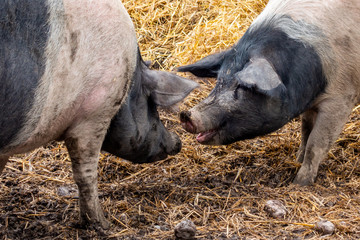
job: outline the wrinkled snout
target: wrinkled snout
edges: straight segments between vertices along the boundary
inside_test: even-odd
[[[188,111],[182,111],[180,114],[180,121],[183,128],[187,131],[194,134],[206,131],[213,126],[213,122],[212,121],[208,116],[203,114],[203,113],[198,111],[196,107],[194,108],[193,108]]]
[[[196,107],[186,111],[182,111],[180,114],[180,119],[182,127],[187,131],[194,134],[198,134],[196,138],[197,141],[202,144],[213,145],[219,145],[219,133],[220,129],[219,118],[216,114],[212,114],[201,112]]]

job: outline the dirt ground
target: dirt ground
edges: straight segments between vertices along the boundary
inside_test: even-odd
[[[180,154],[159,162],[150,164],[136,165],[105,153],[101,153],[99,168],[99,183],[100,199],[107,218],[112,223],[109,231],[97,231],[82,229],[77,225],[79,208],[77,188],[73,181],[70,160],[65,147],[61,143],[55,142],[26,154],[13,156],[0,177],[0,239],[152,239],[160,240],[175,239],[174,230],[175,226],[184,220],[191,220],[196,226],[196,239],[253,239],[289,239],[360,239],[360,108],[355,108],[341,135],[330,151],[327,157],[321,164],[316,182],[313,186],[301,187],[291,184],[300,166],[296,161],[296,152],[300,143],[300,119],[295,119],[281,129],[266,136],[239,142],[226,146],[202,146],[197,143],[194,136],[185,132],[179,125],[178,113],[161,110],[161,117],[166,126],[178,133],[183,142],[183,148]],[[136,2],[125,1],[125,5],[133,18],[137,28],[140,45],[145,58],[154,60],[154,67],[171,70],[173,66],[194,61],[194,54],[197,58],[224,47],[217,45],[211,51],[207,44],[198,55],[193,51],[197,51],[189,40],[173,40],[172,45],[163,51],[165,45],[152,40],[155,45],[147,46],[151,40],[145,31],[153,32],[144,27],[136,15],[161,9],[167,13],[161,17],[174,18],[173,22],[180,22],[165,9],[170,8],[167,1],[144,0]],[[194,105],[206,96],[216,83],[213,79],[194,79],[202,85],[202,89],[195,90],[187,100],[179,108],[186,109]],[[210,1],[190,1],[184,1],[186,10],[177,9],[175,13],[191,9],[195,15],[204,10],[208,15],[216,6],[211,6]],[[286,215],[282,218],[274,218],[267,213],[265,207],[267,200],[280,200],[286,208]],[[335,225],[335,232],[330,235],[325,235],[315,228],[315,223],[326,219]],[[260,12],[266,1],[248,1],[254,9],[246,8],[248,13],[247,24]],[[193,33],[182,28],[183,35],[190,37]],[[146,8],[152,4],[160,4],[163,8],[153,6],[153,10]],[[164,27],[163,22],[154,19],[159,28]],[[238,8],[244,8],[245,2],[239,1]],[[213,1],[220,7],[224,7],[222,1]],[[206,26],[216,18],[212,15]],[[190,25],[196,26],[197,17]],[[232,40],[223,44],[229,46]],[[185,50],[189,55],[181,55]],[[156,51],[161,52],[157,58]]]
[[[153,164],[136,165],[106,154],[102,155],[99,168],[99,180],[100,198],[108,219],[112,224],[111,230],[104,232],[97,232],[77,228],[78,214],[77,190],[72,178],[69,156],[61,143],[54,143],[25,155],[13,157],[0,179],[0,239],[174,239],[174,227],[183,220],[190,219],[195,223],[197,230],[196,239],[360,239],[360,195],[359,136],[357,132],[360,122],[360,110],[356,109],[353,113],[341,136],[329,153],[328,158],[322,162],[315,186],[299,187],[291,183],[299,167],[295,159],[296,150],[299,144],[299,121],[295,120],[280,130],[267,136],[240,142],[228,146],[210,147],[198,145],[193,136],[176,127],[178,134],[185,140],[182,152],[178,155]],[[284,219],[274,219],[263,209],[267,200],[281,200],[288,209]],[[337,227],[334,235],[324,236],[314,229],[314,224],[322,219],[330,221]],[[178,124],[177,120],[170,121],[166,123],[170,127]]]

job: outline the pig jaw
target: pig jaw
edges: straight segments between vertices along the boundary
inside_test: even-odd
[[[106,151],[121,158],[128,160],[134,163],[148,163],[158,161],[164,159],[169,155],[174,155],[181,151],[181,142],[179,137],[174,133],[168,131],[161,122],[155,123],[156,127],[149,128],[150,126],[139,128],[130,121],[122,119],[115,118],[112,122],[109,129],[102,146],[102,150]]]
[[[164,126],[164,131],[166,131],[164,134],[164,139],[161,139],[157,141],[156,140],[152,142],[154,144],[151,149],[150,151],[145,153],[145,157],[141,157],[129,159],[130,160],[134,163],[149,163],[159,161],[165,159],[170,155],[175,155],[180,152],[182,145],[181,141],[177,134],[176,134],[172,132],[168,132]]]

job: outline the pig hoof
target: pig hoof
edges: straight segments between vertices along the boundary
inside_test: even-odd
[[[301,176],[297,175],[294,181],[293,182],[293,183],[301,186],[306,186],[311,185],[315,182],[314,181],[311,177],[307,176]]]
[[[110,223],[106,220],[105,220],[100,224],[102,229],[107,230],[110,228]]]
[[[80,228],[85,229],[98,231],[96,232],[102,232],[102,230],[108,230],[110,228],[110,224],[107,220],[103,219],[102,220],[96,221],[82,220],[80,224]]]

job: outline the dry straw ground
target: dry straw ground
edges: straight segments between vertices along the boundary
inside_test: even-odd
[[[174,225],[186,219],[192,220],[197,228],[196,239],[360,239],[360,177],[359,146],[360,109],[356,108],[353,112],[342,134],[321,165],[316,185],[308,187],[299,187],[291,184],[299,166],[295,158],[300,139],[298,118],[271,135],[226,146],[216,147],[202,146],[196,143],[195,138],[180,128],[177,113],[162,112],[162,118],[167,126],[175,130],[183,140],[183,149],[180,154],[153,164],[135,165],[110,155],[100,155],[99,178],[100,198],[112,226],[110,231],[102,233],[79,229],[74,227],[78,217],[77,195],[66,150],[61,143],[54,143],[25,155],[12,157],[0,179],[0,239],[174,239]],[[170,70],[179,65],[190,63],[208,54],[225,49],[235,43],[266,4],[267,0],[178,0],[126,0],[125,5],[134,21],[142,53],[145,59],[153,59],[153,67]],[[192,106],[205,97],[215,83],[212,79],[197,79],[203,88],[195,91],[182,105],[181,110]],[[288,210],[284,219],[273,219],[264,210],[265,202],[270,199],[281,200]],[[324,218],[335,224],[336,230],[332,236],[324,236],[314,229],[314,223]]]

